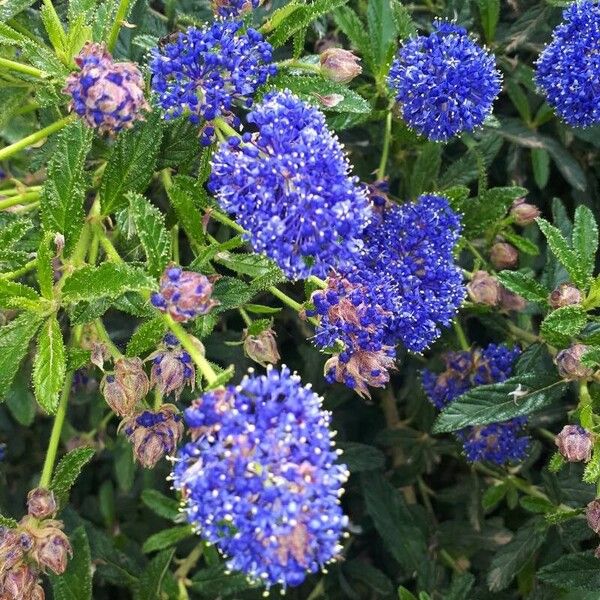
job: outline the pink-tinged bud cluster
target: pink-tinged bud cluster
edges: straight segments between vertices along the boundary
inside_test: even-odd
[[[179,267],[173,266],[167,268],[160,280],[160,292],[152,294],[151,303],[161,311],[169,314],[175,321],[184,322],[201,315],[205,315],[220,302],[212,298],[213,288],[213,281],[204,275],[199,273],[184,271]]]
[[[359,63],[360,59],[351,52],[340,48],[329,48],[320,54],[321,73],[330,80],[337,83],[346,84],[362,73],[362,68]]]
[[[511,207],[510,214],[517,225],[525,226],[535,222],[535,219],[541,215],[540,210],[535,206],[526,202],[524,198],[516,199]]]
[[[568,462],[587,462],[591,459],[593,446],[593,439],[592,434],[581,427],[577,425],[566,425],[556,437],[555,442],[559,452]]]
[[[42,488],[35,488],[28,493],[27,500],[28,514],[38,519],[45,519],[54,516],[58,509],[57,503],[53,491]]]
[[[592,501],[586,506],[586,517],[589,528],[595,532],[596,534],[600,534],[600,499],[598,497]],[[600,546],[598,546],[595,552],[596,558],[600,558]]]
[[[582,363],[582,358],[589,349],[589,347],[583,344],[576,344],[568,348],[560,351],[557,355],[555,359],[559,375],[564,379],[570,381],[590,379],[594,373],[593,369],[586,366]]]
[[[101,391],[106,401],[112,410],[120,416],[128,416],[133,412],[136,406],[149,392],[150,382],[143,368],[143,364],[140,358],[121,358],[116,360],[113,373],[107,373],[101,383]]]
[[[270,328],[261,332],[257,335],[253,335],[249,334],[247,329],[244,330],[244,335],[243,346],[246,356],[252,360],[263,366],[270,364],[275,365],[280,360],[280,356],[275,338],[275,332]]]
[[[183,434],[183,424],[177,408],[172,405],[164,405],[157,411],[142,411],[122,421],[121,427],[132,445],[134,457],[144,468],[152,468],[163,456],[173,454]]]
[[[490,259],[495,268],[500,270],[503,269],[511,269],[517,266],[519,255],[517,249],[509,243],[503,242],[497,242],[492,245],[490,252]]]
[[[43,572],[50,571],[58,575],[62,574],[66,569],[69,557],[72,556],[72,549],[67,536],[62,530],[63,525],[60,521],[52,520],[44,521],[39,527],[31,521],[31,525],[28,517],[25,517],[22,522],[25,521],[24,525],[29,531],[33,539],[33,545],[30,553],[31,557]]]
[[[114,134],[124,129],[132,128],[134,122],[143,118],[142,111],[148,110],[149,106],[144,96],[144,82],[141,72],[134,63],[115,63],[111,55],[103,44],[88,42],[75,60],[81,71],[70,73],[63,92],[71,96],[70,109],[80,116],[91,127],[98,129],[100,133]]]
[[[497,307],[505,311],[522,311],[526,306],[526,302],[524,298],[508,290],[501,285],[497,278],[484,271],[480,270],[474,272],[473,276],[467,287],[467,291],[470,298],[474,303],[486,305],[492,307]]]
[[[562,283],[555,289],[551,293],[548,300],[551,307],[554,308],[561,308],[561,307],[579,304],[583,301],[583,294],[577,287],[569,283]]]

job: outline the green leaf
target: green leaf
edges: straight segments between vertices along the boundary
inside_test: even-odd
[[[154,171],[160,146],[162,131],[159,111],[153,111],[145,122],[140,122],[131,130],[120,135],[110,156],[102,178],[100,189],[100,195],[102,203],[102,214],[107,215],[127,206],[128,202],[126,196],[126,192],[134,192],[143,193],[148,185]]]
[[[547,185],[550,174],[550,155],[545,149],[537,148],[531,148],[531,154],[532,166],[535,182],[540,189],[544,189]]]
[[[68,497],[69,491],[74,484],[82,469],[91,459],[95,453],[94,449],[90,447],[81,447],[73,450],[62,457],[55,470],[51,482],[50,487],[55,493],[61,504],[65,503]]]
[[[386,76],[396,47],[396,35],[395,24],[391,6],[391,0],[369,0],[367,7],[367,18],[369,35],[376,68],[376,75],[379,79]]]
[[[0,4],[0,22],[3,23],[11,19],[21,12],[25,10],[35,3],[36,0],[7,0]]]
[[[226,251],[220,251],[214,257],[215,261],[240,274],[256,277],[262,276],[280,270],[276,263],[267,257],[261,254],[239,253],[233,253]]]
[[[417,27],[412,19],[409,9],[405,7],[401,0],[391,0],[391,5],[395,26],[396,36],[399,40],[403,40],[417,34]]]
[[[149,553],[165,549],[175,545],[179,542],[193,535],[193,530],[191,525],[179,525],[159,532],[149,537],[144,543],[141,550],[145,553]]]
[[[339,462],[345,463],[351,473],[383,468],[385,464],[385,457],[380,450],[370,445],[352,442],[340,442],[338,445],[343,452]]]
[[[600,587],[600,570],[598,567],[598,560],[594,555],[593,550],[588,552],[572,553],[566,554],[553,563],[542,567],[538,572],[538,577],[543,581],[561,588],[570,590],[575,589],[579,590],[581,589],[590,590],[596,592]]]
[[[161,315],[154,318],[143,323],[139,326],[131,337],[127,345],[126,356],[141,356],[148,351],[155,348],[159,344],[163,337],[166,329],[165,323]]]
[[[469,600],[471,597],[471,592],[475,582],[475,577],[470,573],[454,573],[451,586],[448,592],[444,595],[443,600]]]
[[[25,375],[21,374],[14,381],[6,396],[6,406],[15,420],[23,426],[28,427],[32,424],[35,418],[36,410],[37,406],[29,389],[28,380],[25,379]]]
[[[504,287],[513,292],[520,295],[528,301],[539,303],[545,306],[550,292],[541,284],[535,280],[532,276],[527,273],[519,271],[513,271],[505,270],[497,274],[497,278]]]
[[[225,567],[221,565],[212,565],[207,568],[197,571],[192,578],[192,584],[191,589],[202,597],[208,600],[213,600],[219,597],[227,597],[233,594],[238,594],[246,590],[251,589],[256,586],[249,582],[246,576],[241,573],[226,573]]]
[[[5,279],[0,279],[0,306],[5,307],[10,307],[15,305],[15,301],[29,301],[34,303],[39,303],[40,299],[36,291],[32,288],[24,284]]]
[[[580,269],[583,275],[588,278],[592,277],[594,269],[597,249],[598,249],[598,227],[593,213],[587,206],[581,205],[576,208],[574,218],[574,226],[572,235],[573,249],[578,259]]]
[[[499,483],[491,486],[487,488],[482,497],[482,507],[487,511],[494,510],[500,502],[506,495],[507,491],[507,485],[503,483]]]
[[[417,600],[416,596],[415,596],[408,590],[402,586],[401,585],[398,589],[398,599],[401,600]]]
[[[343,563],[342,568],[343,573],[348,577],[367,586],[371,590],[379,597],[388,598],[394,593],[394,587],[392,582],[383,572],[364,561],[359,559],[354,559]]]
[[[592,484],[597,483],[600,478],[600,445],[595,443],[592,457],[590,461],[586,464],[583,475],[582,479],[585,483]],[[585,423],[581,423],[584,427],[588,424]]]
[[[585,326],[587,322],[587,314],[581,305],[572,305],[559,308],[551,312],[544,320],[541,325],[540,330],[541,334],[545,340],[552,344],[563,345],[567,345],[572,337],[577,335]]]
[[[503,230],[502,235],[506,240],[514,245],[519,250],[523,253],[532,256],[537,256],[539,253],[539,249],[537,245],[533,242],[526,238],[513,232],[508,230]]]
[[[547,526],[540,518],[535,518],[525,525],[520,527],[515,536],[510,542],[499,549],[492,560],[491,567],[487,580],[490,590],[494,592],[502,590],[506,588],[532,555],[538,550],[546,539],[547,531]]]
[[[30,342],[37,332],[41,324],[42,318],[40,315],[29,312],[24,312],[15,319],[6,325],[0,328],[0,402],[4,400],[9,389],[23,359],[28,350]]]
[[[54,600],[92,600],[92,569],[90,548],[86,532],[83,526],[79,527],[68,536],[73,550],[73,556],[70,558],[67,569],[63,574],[59,576],[51,574],[50,577],[54,596]]]
[[[482,28],[486,42],[490,43],[494,41],[497,23],[498,23],[500,12],[500,0],[477,0]]]
[[[69,302],[79,302],[85,300],[92,300],[104,297],[114,298],[130,291],[147,291],[156,288],[156,282],[151,278],[140,268],[124,263],[104,263],[99,266],[86,266],[76,271],[65,280],[62,291],[64,301]]]
[[[432,431],[436,433],[455,431],[471,425],[482,425],[494,422],[505,421],[517,416],[529,414],[546,406],[562,396],[566,388],[566,384],[550,373],[544,376],[538,373],[531,373],[514,376],[501,383],[478,386],[460,396],[441,412],[436,421]],[[509,395],[516,391],[517,395]]]
[[[238,279],[230,277],[224,277],[216,281],[213,292],[213,297],[219,301],[220,305],[213,309],[217,312],[222,312],[226,310],[242,306],[254,297],[254,292],[250,286]]]
[[[290,90],[302,99],[324,111],[362,114],[371,113],[371,107],[368,101],[357,93],[346,86],[326,79],[319,75],[292,75],[285,73],[281,73],[270,79],[264,88],[265,92],[272,89]],[[320,99],[334,95],[339,96],[339,102],[331,105],[325,103]]]
[[[155,277],[160,277],[171,258],[171,238],[165,227],[165,216],[143,196],[136,193],[127,193],[130,206],[130,214],[135,225],[136,231],[147,257],[148,271]]]
[[[442,145],[434,142],[427,142],[421,149],[412,171],[410,179],[409,192],[411,198],[416,198],[421,194],[428,191],[434,191],[441,164]]]
[[[180,176],[174,178],[173,184],[166,190],[171,204],[177,216],[178,222],[181,226],[192,243],[201,246],[205,243],[206,236],[202,228],[202,214],[198,205],[195,201],[192,191],[200,189],[194,187],[194,182]]]
[[[57,52],[58,57],[59,56],[65,57],[66,42],[66,38],[63,26],[55,10],[47,5],[44,4],[40,10],[40,15],[45,28],[52,45]]]
[[[9,529],[13,529],[17,527],[18,526],[18,522],[14,519],[0,514],[0,527],[8,528]]]
[[[47,413],[54,414],[58,408],[59,398],[65,378],[66,366],[66,359],[65,348],[61,330],[55,315],[52,315],[42,327],[38,339],[37,350],[33,366],[33,386],[37,402]]]
[[[156,555],[141,574],[134,591],[134,600],[155,600],[161,597],[161,588],[163,580],[174,555],[174,549],[165,550]]]
[[[180,516],[180,510],[179,503],[175,500],[164,495],[156,490],[151,489],[147,489],[142,492],[141,499],[145,505],[158,515],[166,519],[174,521]]]
[[[541,217],[535,220],[546,237],[549,246],[552,252],[558,260],[564,267],[575,284],[582,288],[587,287],[587,274],[582,270],[580,261],[574,250],[570,248],[566,239],[559,229]]]
[[[385,479],[382,473],[375,471],[366,471],[361,474],[361,483],[367,510],[386,547],[403,567],[411,572],[416,572],[422,575],[427,564],[427,542],[423,533],[415,524],[414,518],[398,491],[391,486]]]
[[[53,299],[54,272],[52,262],[54,255],[53,247],[54,245],[54,233],[48,232],[42,237],[37,254],[37,273],[40,289],[43,297],[47,299]]]
[[[40,206],[43,227],[46,232],[53,233],[59,232],[65,236],[65,255],[69,256],[79,237],[85,218],[83,207],[86,189],[86,180],[84,169],[86,156],[90,149],[94,131],[79,120],[68,125],[58,136],[56,146],[48,164],[47,177],[42,190]]]

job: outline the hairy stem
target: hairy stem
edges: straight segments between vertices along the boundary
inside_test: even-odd
[[[383,145],[381,157],[379,165],[377,172],[377,179],[380,180],[384,179],[387,162],[388,161],[391,138],[392,128],[392,112],[389,110],[386,116]]]
[[[4,67],[6,69],[16,71],[33,77],[40,78],[45,78],[49,76],[43,71],[34,67],[20,63],[4,58],[0,58],[0,67]]]
[[[0,200],[0,211],[17,205],[22,205],[35,202],[39,200],[40,196],[40,191],[28,191],[23,193],[16,195],[11,196],[7,198]]]

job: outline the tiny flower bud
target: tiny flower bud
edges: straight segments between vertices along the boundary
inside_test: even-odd
[[[49,570],[58,575],[62,574],[66,569],[69,557],[72,556],[72,549],[67,536],[61,529],[63,524],[58,521],[47,521],[35,534],[35,544],[31,554],[33,558],[37,563],[42,571]]]
[[[51,517],[56,513],[58,509],[55,497],[52,491],[42,488],[35,488],[28,493],[27,500],[28,514],[37,519],[45,519]]]
[[[563,379],[570,380],[582,380],[589,379],[593,373],[593,369],[586,367],[580,360],[588,350],[588,346],[581,344],[575,344],[569,348],[560,351],[557,355],[555,359],[559,374]]]
[[[31,600],[33,591],[37,584],[37,574],[32,567],[23,563],[8,571],[0,583],[0,598],[3,600]]]
[[[587,505],[586,510],[586,516],[588,525],[595,533],[600,534],[600,499],[594,499]]]
[[[143,399],[149,391],[150,383],[143,369],[142,359],[136,358],[120,358],[115,363],[115,371],[105,375],[101,383],[101,390],[105,399],[113,411],[120,416],[125,416],[130,414],[134,409],[137,403]]]
[[[467,287],[468,294],[473,302],[490,306],[497,306],[500,301],[501,287],[497,279],[486,272],[479,270],[474,273],[472,278]]]
[[[33,589],[29,600],[45,600],[45,593],[41,585],[37,584]]]
[[[362,73],[362,68],[359,63],[360,59],[351,52],[340,48],[329,48],[320,54],[321,73],[330,80],[335,82],[344,84],[348,83]]]
[[[553,309],[571,305],[579,304],[583,301],[583,296],[580,290],[572,284],[568,283],[562,283],[554,290],[552,292],[549,297],[549,303]]]
[[[556,437],[555,442],[561,455],[569,462],[587,462],[591,459],[593,444],[592,435],[583,428],[577,425],[566,425]]]
[[[275,364],[280,360],[280,356],[278,350],[275,338],[275,332],[269,328],[256,335],[248,335],[246,328],[244,331],[244,340],[243,347],[246,354],[250,359],[263,366],[270,364]]]
[[[526,202],[524,198],[515,200],[510,211],[510,215],[514,218],[516,224],[523,226],[529,225],[534,222],[536,218],[540,216],[540,210],[535,206]]]
[[[336,94],[320,95],[314,92],[314,94],[325,108],[332,108],[336,106],[345,99],[341,94]]]
[[[500,307],[502,310],[519,312],[524,310],[526,307],[526,300],[521,296],[512,292],[501,286],[500,291]]]
[[[496,269],[512,269],[517,265],[519,256],[517,249],[509,243],[503,242],[495,242],[490,251],[490,260]]]

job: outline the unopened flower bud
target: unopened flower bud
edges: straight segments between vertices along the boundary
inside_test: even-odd
[[[45,593],[41,585],[37,584],[36,584],[33,589],[29,600],[45,600]]]
[[[278,350],[275,338],[275,332],[270,328],[261,332],[257,335],[249,335],[248,330],[244,330],[244,340],[243,347],[246,354],[250,359],[263,366],[270,364],[275,364],[280,360],[280,356]]]
[[[474,273],[472,278],[467,286],[467,290],[470,298],[475,303],[491,306],[497,306],[500,301],[501,287],[497,279],[486,272],[479,270]]]
[[[345,99],[341,94],[334,94],[336,93],[325,95],[320,95],[314,92],[314,94],[324,107],[328,108],[332,108],[336,106]]]
[[[362,68],[359,63],[360,59],[351,52],[340,48],[329,48],[320,54],[321,73],[330,80],[335,82],[344,84],[348,83],[362,73]]]
[[[35,532],[35,544],[31,554],[34,559],[43,571],[49,570],[58,575],[62,574],[66,569],[69,557],[72,556],[72,549],[67,536],[61,529],[63,524],[58,521],[47,521],[39,530]]]
[[[523,311],[526,307],[526,300],[521,296],[512,292],[501,286],[500,289],[500,301],[499,305],[502,310],[519,312]]]
[[[180,267],[172,266],[166,269],[160,281],[160,291],[152,295],[151,302],[160,311],[168,313],[175,321],[184,322],[201,315],[207,314],[215,306],[220,303],[212,298],[213,288],[213,282],[203,274],[193,272],[183,271]]]
[[[181,417],[178,413],[177,408],[172,405],[164,405],[157,411],[143,411],[126,419],[122,423],[123,430],[132,445],[135,459],[145,468],[152,468],[162,457],[173,453],[183,434],[183,426]]]
[[[568,283],[562,283],[554,290],[552,292],[549,297],[549,303],[552,308],[559,308],[572,305],[579,304],[583,301],[583,296],[580,290],[572,284]]]
[[[58,508],[54,493],[50,490],[42,488],[35,488],[28,493],[27,500],[28,514],[33,517],[39,519],[45,519],[53,516],[57,512]]]
[[[495,242],[490,251],[490,260],[496,269],[512,269],[517,265],[519,256],[517,249],[509,243],[503,242]]]
[[[21,544],[20,535],[17,530],[5,528],[0,528],[0,579],[5,572],[11,569],[21,561],[25,550]]]
[[[143,369],[143,364],[140,358],[120,358],[115,363],[115,371],[105,375],[101,383],[101,390],[106,401],[114,412],[121,416],[129,415],[135,408],[136,404],[146,396],[149,390],[150,383],[146,374]]]
[[[515,200],[510,211],[510,215],[514,218],[515,223],[521,226],[525,226],[534,222],[536,218],[540,216],[540,210],[535,206],[526,202],[524,198]]]
[[[226,18],[240,16],[246,14],[261,4],[263,0],[211,0],[211,8],[216,15]]]
[[[34,589],[37,585],[37,581],[38,577],[36,571],[28,564],[22,563],[8,571],[0,583],[0,598],[3,600],[31,600]]]
[[[584,354],[589,350],[588,346],[581,344],[576,344],[568,348],[560,351],[557,355],[555,359],[559,374],[563,379],[570,380],[582,380],[589,379],[593,373],[593,369],[585,366],[581,360]]]
[[[586,518],[589,526],[595,533],[600,534],[600,499],[594,499],[587,505],[586,510]]]
[[[591,458],[593,446],[593,442],[592,435],[583,428],[577,425],[566,425],[556,437],[555,442],[561,455],[569,462],[588,462]]]

